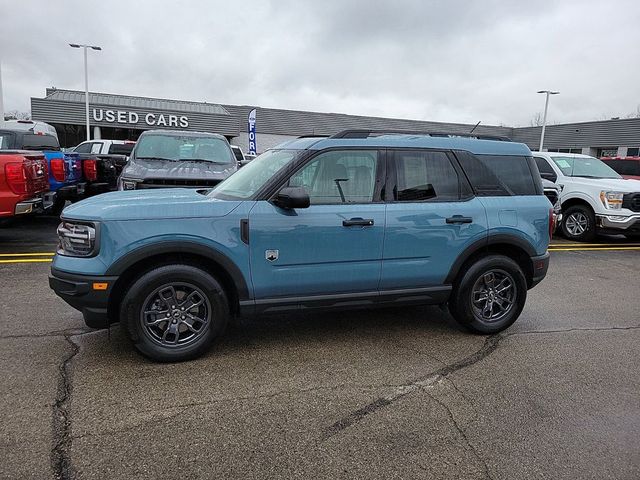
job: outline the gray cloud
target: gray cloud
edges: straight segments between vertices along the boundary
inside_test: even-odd
[[[90,52],[90,88],[95,91],[213,102],[459,122],[482,121],[487,124],[526,125],[543,106],[543,98],[534,91],[550,87],[562,92],[552,100],[550,122],[581,121],[634,113],[640,103],[638,48],[640,44],[640,5],[636,0],[602,1],[547,1],[527,2],[503,0],[467,1],[275,1],[236,2],[188,1],[92,1],[0,0],[3,30],[0,53],[3,69],[5,109],[28,110],[30,96],[42,96],[47,86],[83,89],[82,53],[67,46],[69,42],[101,44],[103,52]]]

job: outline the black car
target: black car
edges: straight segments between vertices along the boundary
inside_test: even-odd
[[[226,138],[218,134],[164,130],[145,131],[139,138],[127,164],[122,171],[118,184],[119,190],[180,187],[187,188],[212,188],[237,170],[237,161]]]

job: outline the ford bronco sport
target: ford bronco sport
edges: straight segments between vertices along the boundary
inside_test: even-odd
[[[473,332],[488,334],[503,330],[515,321],[524,307],[527,291],[543,279],[548,269],[548,246],[553,225],[550,202],[543,194],[541,179],[528,147],[508,141],[433,134],[406,134],[348,130],[329,138],[301,138],[281,145],[261,155],[212,190],[172,189],[113,192],[66,207],[58,231],[60,245],[51,268],[50,285],[62,299],[82,312],[87,325],[100,328],[119,320],[139,351],[158,361],[180,361],[201,355],[224,328],[231,316],[318,308],[331,309],[416,304],[447,304],[455,320]]]

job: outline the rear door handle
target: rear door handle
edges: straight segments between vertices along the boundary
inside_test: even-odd
[[[365,219],[358,217],[354,218],[352,218],[348,220],[343,220],[342,224],[343,224],[344,227],[359,226],[373,226],[374,224],[374,220],[372,219]]]
[[[459,215],[454,215],[454,216],[447,218],[446,219],[446,223],[449,224],[459,224],[472,223],[473,219],[470,217],[466,217]]]

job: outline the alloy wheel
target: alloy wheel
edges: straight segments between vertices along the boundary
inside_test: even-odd
[[[515,281],[511,275],[505,271],[500,269],[494,269],[486,272],[477,279],[472,288],[471,293],[471,301],[474,314],[481,322],[495,322],[502,319],[514,308],[517,292]]]
[[[579,236],[583,234],[587,231],[589,225],[589,221],[587,217],[584,213],[580,212],[575,212],[569,215],[565,221],[565,227],[569,234],[575,236]]]
[[[212,310],[209,300],[200,288],[188,283],[177,282],[164,285],[156,289],[147,297],[143,303],[140,320],[144,331],[153,341],[165,347],[172,348],[180,347],[191,344],[204,335],[211,320]]]

